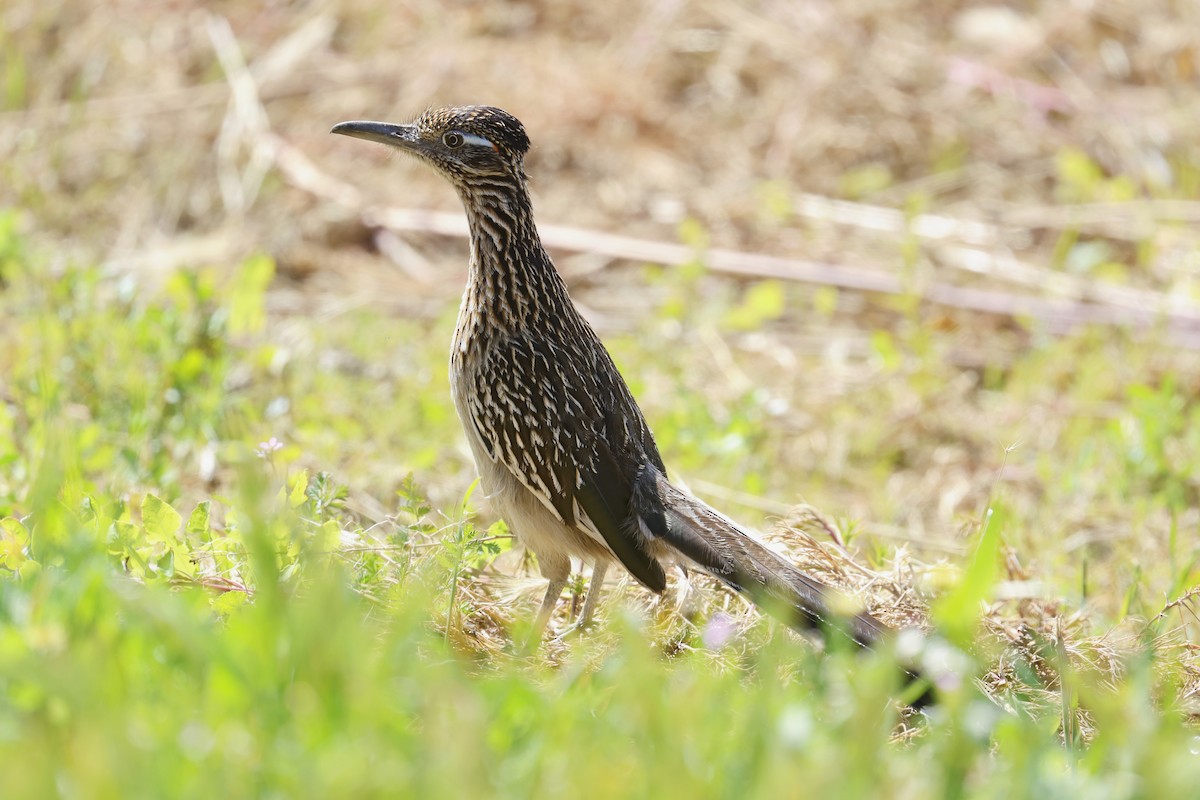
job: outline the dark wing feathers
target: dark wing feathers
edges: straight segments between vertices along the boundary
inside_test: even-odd
[[[666,577],[660,562],[645,550],[645,538],[636,519],[631,514],[631,483],[624,476],[605,446],[594,468],[582,472],[576,495],[579,504],[621,563],[645,586],[655,592],[662,592],[666,586]]]
[[[632,495],[644,440],[654,444],[644,420],[618,373],[597,341],[595,345],[608,364],[588,371],[578,368],[591,362],[582,353],[544,338],[517,335],[491,345],[474,377],[474,388],[469,405],[475,425],[492,458],[508,467],[522,484],[553,509],[565,523],[587,529],[587,521],[577,519],[577,506],[623,565],[644,585],[659,593],[665,588],[665,574],[657,559],[647,553],[645,537],[633,512]],[[489,375],[507,375],[504,381],[493,383],[486,380]],[[618,458],[615,453],[638,454],[637,460]],[[656,447],[651,458],[661,464]]]

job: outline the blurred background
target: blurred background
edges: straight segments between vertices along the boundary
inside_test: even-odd
[[[1199,6],[1191,0],[1060,0],[1012,2],[841,0],[589,2],[200,2],[8,0],[0,11],[0,206],[51,273],[95,266],[100,294],[154,305],[175,275],[200,270],[218,283],[235,280],[257,254],[272,261],[264,326],[244,339],[257,355],[222,381],[221,392],[243,401],[231,427],[189,436],[164,430],[173,468],[147,474],[138,455],[106,467],[108,478],[195,499],[223,485],[227,439],[281,440],[285,459],[336,474],[367,521],[386,517],[407,474],[441,507],[457,503],[474,475],[446,395],[445,352],[465,274],[467,248],[457,198],[429,169],[327,131],[342,119],[409,120],[430,105],[497,104],[522,119],[534,143],[527,161],[539,223],[575,298],[615,353],[681,479],[731,515],[765,527],[806,501],[839,519],[879,554],[910,547],[927,560],[958,559],[987,506],[1006,508],[1011,577],[1035,571],[1079,599],[1111,587],[1110,611],[1147,590],[1151,611],[1188,560],[1176,533],[1196,530],[1200,467],[1200,249]]]

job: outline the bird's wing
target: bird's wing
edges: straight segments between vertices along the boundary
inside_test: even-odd
[[[620,439],[632,428],[645,427],[635,405],[631,411],[638,416],[630,426],[619,417],[629,410],[613,407],[613,387],[604,385],[606,380],[621,380],[615,368],[598,376],[585,353],[543,338],[520,335],[493,344],[484,354],[482,363],[470,378],[473,384],[466,403],[476,430],[491,458],[508,468],[518,480],[565,524],[574,526],[602,542],[639,581],[656,592],[665,588],[665,574],[657,559],[647,552],[647,539],[632,509],[632,495],[638,464],[621,456],[628,444]],[[628,395],[623,383],[618,386]]]

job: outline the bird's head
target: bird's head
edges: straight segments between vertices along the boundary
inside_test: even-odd
[[[503,110],[489,106],[430,109],[409,125],[369,121],[349,121],[336,124],[330,132],[388,145],[421,158],[447,177],[462,192],[470,192],[479,187],[500,182],[521,183],[524,179],[523,158],[531,145],[521,122]]]

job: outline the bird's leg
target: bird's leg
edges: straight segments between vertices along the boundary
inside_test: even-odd
[[[607,560],[599,559],[594,563],[590,584],[578,624],[579,628],[585,628],[590,624],[598,603],[603,587],[605,576],[608,566]]]
[[[571,560],[566,556],[548,556],[538,555],[541,574],[549,581],[543,601],[526,644],[526,650],[531,651],[536,648],[541,641],[542,637],[570,575]]]
[[[579,619],[573,624],[559,634],[557,638],[562,639],[580,632],[590,626],[596,608],[600,597],[608,564],[607,560],[597,560],[594,565],[589,587]]]
[[[681,578],[676,588],[674,600],[675,612],[684,618],[690,620],[694,618],[698,610],[697,595],[695,587],[690,577],[690,573],[681,562],[678,566]]]
[[[567,577],[550,579],[540,610],[536,618],[534,629],[531,634],[531,640],[539,642],[567,582]]]

